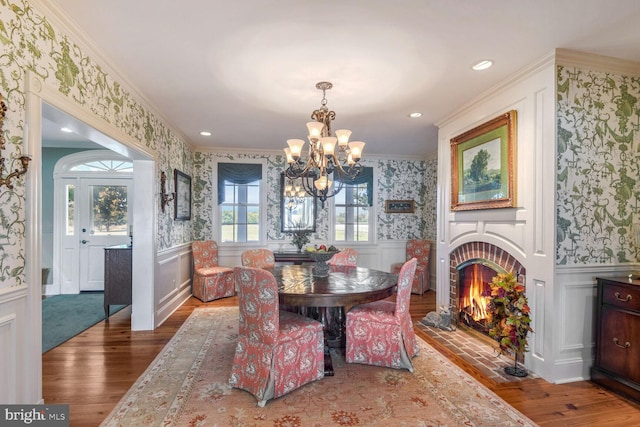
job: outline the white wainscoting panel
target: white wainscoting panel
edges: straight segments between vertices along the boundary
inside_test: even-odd
[[[28,292],[26,286],[0,289],[0,404],[32,403],[33,390],[27,389],[36,381],[33,377],[38,370],[33,368],[31,364],[35,359],[29,352],[28,340],[34,332],[29,329],[29,321],[26,308]]]
[[[334,244],[339,248],[352,247],[358,251],[358,266],[389,272],[392,263],[405,261],[405,254],[406,240],[385,240],[374,243],[349,243],[339,242]],[[229,245],[219,246],[219,265],[232,268],[241,264],[241,255],[243,251],[251,249],[261,248],[265,246],[247,244],[242,246],[234,245]],[[277,251],[281,248],[285,251],[294,251],[293,246],[276,242],[272,242],[266,247],[273,251]],[[435,244],[432,242],[432,253],[435,252]]]
[[[15,314],[11,314],[0,317],[0,346],[3,350],[1,354],[2,361],[0,363],[0,378],[2,378],[2,387],[0,387],[0,402],[15,402],[16,376],[18,369],[16,362],[16,354],[15,350],[17,346],[17,323]]]
[[[158,253],[157,258],[156,270],[155,297],[155,314],[156,327],[160,325],[179,307],[191,296],[192,260],[191,243],[174,247]]]
[[[554,328],[559,329],[558,340],[558,347],[556,351],[554,365],[554,378],[556,383],[564,383],[590,379],[590,369],[593,364],[595,349],[594,345],[596,314],[597,277],[627,276],[631,271],[637,271],[637,265],[611,265],[603,266],[586,265],[588,266],[557,267],[555,283],[557,297],[555,303],[555,319]]]

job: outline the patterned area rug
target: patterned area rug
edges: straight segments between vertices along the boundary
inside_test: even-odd
[[[419,338],[420,355],[414,359],[415,372],[354,364],[346,364],[343,355],[332,353],[335,375],[306,385],[281,398],[268,401],[264,408],[259,408],[254,397],[245,391],[228,387],[228,383],[238,332],[238,307],[196,309],[143,375],[137,381],[101,425],[106,426],[316,426],[387,426],[391,425],[432,426],[536,426],[533,422],[510,406],[495,394],[479,383]]]

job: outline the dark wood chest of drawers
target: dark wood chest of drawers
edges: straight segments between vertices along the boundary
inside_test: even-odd
[[[640,281],[623,278],[597,278],[598,287],[596,321],[596,351],[595,362],[591,372],[591,380],[635,400],[640,402]]]
[[[104,278],[104,302],[105,318],[107,322],[110,314],[109,311],[109,305],[130,305],[132,302],[132,250],[131,246],[124,245],[105,247],[105,259],[104,265],[105,269]]]

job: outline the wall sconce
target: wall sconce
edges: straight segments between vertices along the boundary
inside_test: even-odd
[[[161,207],[162,213],[165,213],[165,208],[170,202],[174,200],[175,193],[166,193],[166,175],[164,171],[162,171],[160,176],[160,180],[161,190],[160,197]]]
[[[5,148],[5,142],[3,130],[4,120],[7,108],[4,102],[1,93],[0,96],[0,186],[5,185],[9,189],[14,189],[11,180],[26,173],[28,169],[29,161],[31,160],[30,156],[24,155],[20,157],[22,168],[21,170],[16,169],[4,178],[5,168],[5,159],[1,153]]]

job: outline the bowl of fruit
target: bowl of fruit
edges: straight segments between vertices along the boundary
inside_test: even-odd
[[[324,277],[328,276],[329,271],[330,267],[326,264],[335,254],[340,252],[336,247],[332,245],[328,247],[325,245],[319,245],[318,247],[312,246],[308,246],[305,248],[305,252],[315,263],[313,270],[314,276],[319,277]]]

